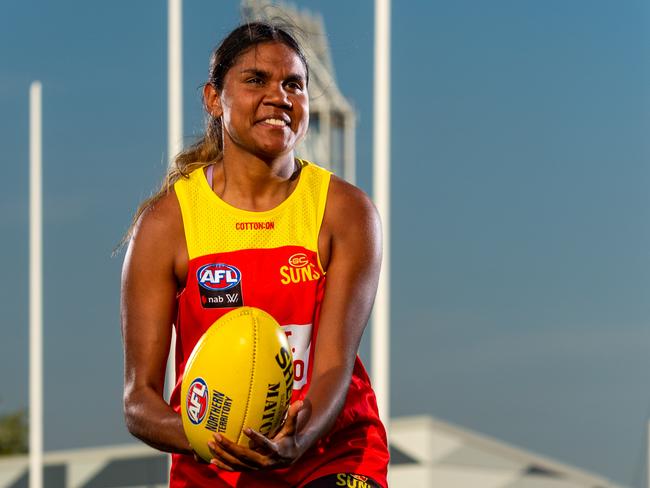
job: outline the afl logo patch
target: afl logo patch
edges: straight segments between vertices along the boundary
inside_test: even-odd
[[[296,253],[289,258],[288,261],[291,266],[297,268],[303,267],[309,264],[308,256],[304,253]]]
[[[208,389],[206,383],[202,378],[198,377],[189,385],[186,401],[186,407],[189,420],[196,425],[200,424],[204,418],[207,411],[208,401]]]
[[[197,279],[201,287],[207,290],[216,291],[223,291],[233,288],[239,284],[241,280],[241,273],[236,267],[226,264],[218,263],[216,264],[212,263],[200,267],[197,272]]]

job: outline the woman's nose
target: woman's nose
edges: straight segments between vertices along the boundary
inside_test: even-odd
[[[289,98],[288,94],[284,87],[280,84],[270,84],[265,98],[265,102],[273,105],[291,108],[291,102]]]

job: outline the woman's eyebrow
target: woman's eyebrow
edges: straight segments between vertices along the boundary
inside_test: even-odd
[[[256,68],[245,68],[240,71],[240,74],[245,75],[251,75],[256,76],[262,78],[269,78],[272,76],[269,72]],[[302,74],[296,73],[291,73],[286,76],[285,81],[295,81],[303,83],[305,82],[305,78]]]
[[[292,73],[287,76],[286,79],[287,82],[299,82],[303,84],[305,83],[305,78],[303,75],[296,73]]]
[[[267,72],[256,68],[247,68],[240,71],[241,74],[247,74],[254,75],[260,77],[268,77],[271,75]]]

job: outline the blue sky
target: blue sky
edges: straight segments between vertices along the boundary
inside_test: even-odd
[[[393,245],[392,338],[392,413],[396,415],[429,414],[633,486],[641,486],[644,479],[645,433],[650,407],[650,260],[648,6],[643,0],[609,1],[455,0],[398,2],[393,5],[392,136]],[[0,413],[27,405],[27,291],[28,85],[33,78],[43,80],[45,193],[45,446],[51,449],[129,442],[121,415],[122,359],[118,313],[121,258],[110,257],[139,201],[152,192],[164,172],[166,156],[166,1],[102,2],[28,0],[4,3],[0,17],[0,131],[3,148],[0,187],[0,264],[1,270]],[[358,185],[370,192],[371,179],[373,2],[369,1],[305,0],[300,5],[324,15],[339,85],[358,111]],[[185,133],[190,141],[201,129],[200,84],[204,81],[210,49],[238,22],[236,1],[185,0]],[[361,353],[368,364],[367,336]]]

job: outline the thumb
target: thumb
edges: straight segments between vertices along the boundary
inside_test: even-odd
[[[284,425],[282,430],[287,431],[291,433],[295,432],[296,428],[297,420],[298,413],[302,410],[304,404],[302,400],[299,400],[290,405]]]

